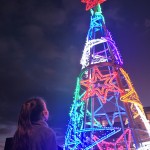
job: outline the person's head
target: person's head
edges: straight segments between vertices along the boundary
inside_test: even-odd
[[[19,125],[19,122],[26,121],[30,121],[31,123],[34,122],[41,120],[43,120],[47,121],[49,116],[49,112],[47,108],[46,103],[41,97],[33,97],[35,98],[31,98],[24,102],[21,108],[21,111],[20,111],[18,123]]]
[[[23,103],[20,112],[18,122],[18,127],[16,132],[14,136],[14,144],[13,149],[16,150],[25,150],[29,149],[29,136],[30,132],[32,129],[32,123],[41,120],[47,121],[49,116],[49,110],[48,112],[47,107],[45,101],[40,97],[34,97],[29,99]]]

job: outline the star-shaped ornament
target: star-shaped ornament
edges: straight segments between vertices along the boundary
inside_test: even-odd
[[[87,11],[91,9],[97,5],[102,3],[106,1],[107,0],[81,0],[81,2],[86,3],[86,9]]]
[[[85,93],[83,97],[82,96],[82,100],[86,100],[85,101],[89,98],[93,96],[95,96],[99,97],[99,99],[103,102],[101,103],[106,103],[107,97],[109,92],[117,92],[122,93],[123,91],[118,87],[116,83],[117,74],[118,73],[114,72],[110,74],[107,74],[103,75],[100,71],[97,66],[94,66],[92,71],[92,75],[90,79],[85,80],[81,80],[80,83],[81,85],[86,87],[87,88]]]

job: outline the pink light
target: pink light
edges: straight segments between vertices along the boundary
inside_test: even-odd
[[[130,146],[131,142],[131,130],[130,129],[126,129],[122,135],[115,141],[117,142],[109,142],[103,141],[97,144],[98,148],[101,150],[103,150],[103,146],[107,147],[106,148],[106,150],[116,150],[114,148],[116,145],[118,146],[117,150],[122,150],[125,148],[121,145],[117,145],[118,144],[122,142],[120,141],[124,141],[124,135],[125,137],[128,133],[127,144],[128,150],[131,150]],[[94,135],[93,138],[94,141],[97,141],[99,138],[98,137]]]

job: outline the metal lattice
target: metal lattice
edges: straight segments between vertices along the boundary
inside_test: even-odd
[[[128,75],[122,67],[123,61],[119,52],[110,34],[105,25],[105,21],[101,11],[100,3],[103,1],[93,1],[93,5],[91,0],[82,0],[82,2],[86,2],[88,4],[92,4],[87,8],[91,10],[91,21],[89,30],[87,35],[86,42],[83,52],[81,60],[82,69],[77,81],[74,97],[73,103],[70,112],[70,120],[66,134],[65,143],[65,149],[68,150],[125,150],[138,149],[142,147],[142,143],[147,142],[150,140],[149,136],[150,126],[144,114],[143,107],[135,90],[132,84]]]

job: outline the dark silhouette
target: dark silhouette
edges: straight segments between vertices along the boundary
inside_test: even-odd
[[[11,136],[10,138],[6,138],[4,150],[12,150],[13,140],[13,138]],[[58,147],[58,150],[62,150],[64,149],[60,146],[56,146]]]
[[[13,138],[11,136],[10,138],[6,138],[4,150],[12,150],[13,140]]]

